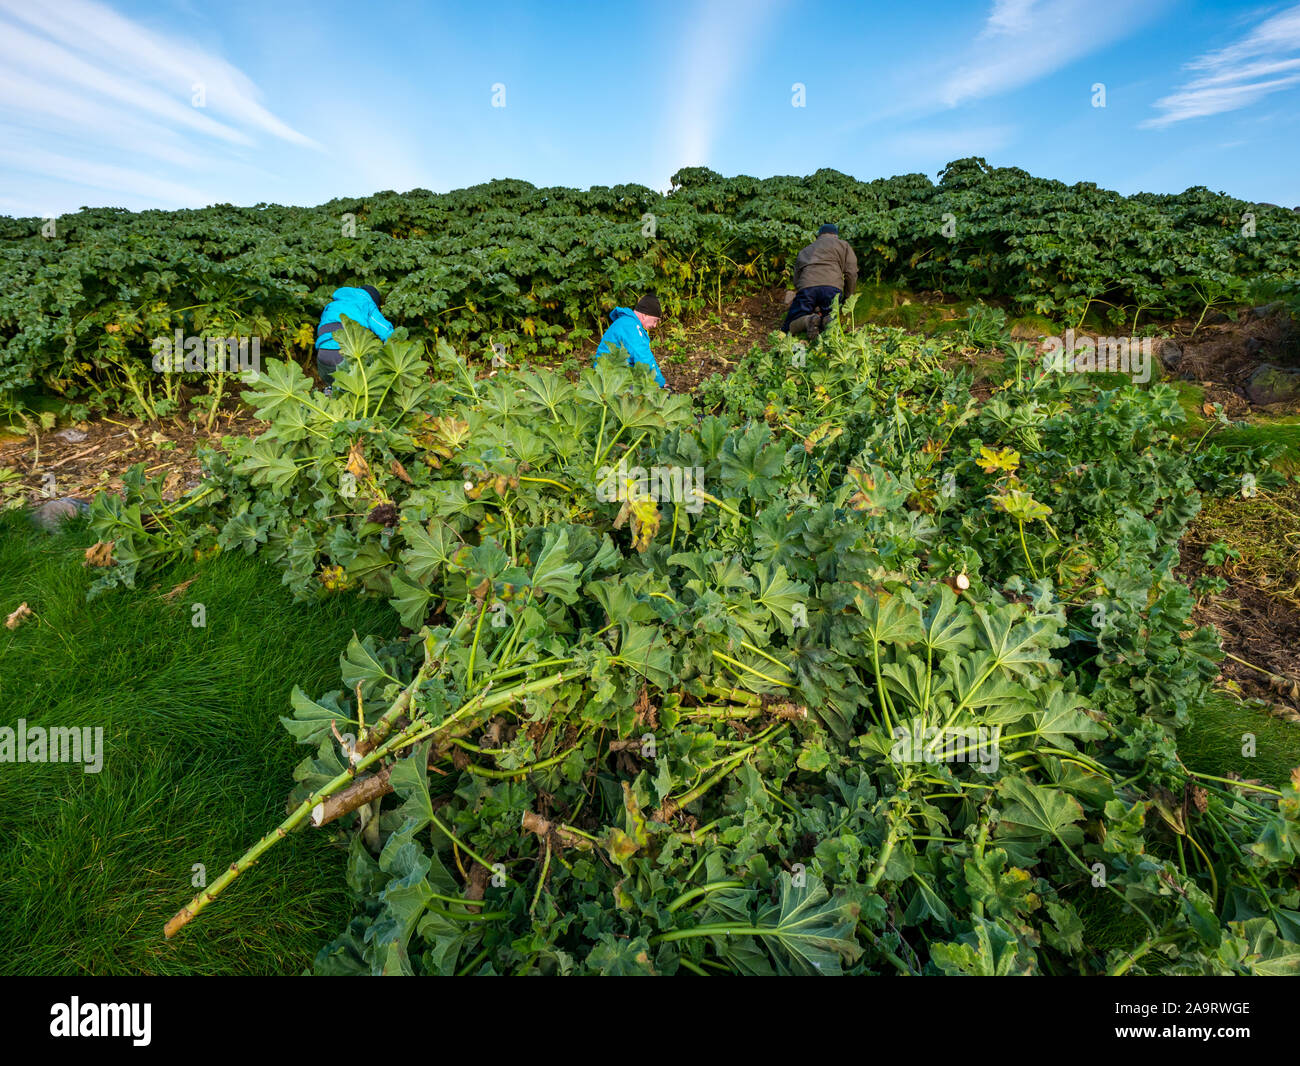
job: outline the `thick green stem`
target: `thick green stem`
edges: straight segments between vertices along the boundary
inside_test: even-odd
[[[734,703],[744,704],[751,707],[761,707],[761,698],[756,694],[736,687],[728,688],[705,682],[702,686],[706,693],[727,701]]]
[[[764,736],[763,740],[752,745],[725,760],[719,770],[699,785],[677,798],[666,798],[659,812],[663,817],[657,820],[665,821],[678,811],[698,799],[723,779],[759,748],[769,743],[784,732],[788,727],[783,725]]]
[[[690,890],[679,895],[666,907],[669,913],[675,912],[693,900],[714,891],[735,888],[744,888],[744,881],[729,880],[710,883]]]
[[[713,504],[721,510],[738,518],[747,520],[745,515],[734,508],[708,493],[698,488],[693,488],[692,493],[697,498]]]
[[[902,974],[906,976],[915,976],[916,972],[912,969],[895,953],[886,947],[879,937],[862,923],[858,924],[858,929],[868,940],[873,948],[887,960]]]
[[[1037,581],[1038,575],[1029,554],[1024,534],[1024,523],[1018,520],[1019,534],[1019,538],[1022,545],[1022,549],[1032,576]]]
[[[785,688],[793,688],[794,686],[788,683],[772,677],[758,670],[715,650],[712,653],[715,657],[724,662],[740,668],[773,685]]]
[[[358,773],[388,755],[444,729],[470,711],[489,709],[526,694],[554,686],[563,680],[563,675],[559,674],[497,693],[487,697],[487,689],[437,725],[430,725],[419,719],[344,770],[301,803],[290,815],[235,862],[210,886],[196,896],[165,925],[165,936],[169,938],[215,900],[225,888],[254,863],[272,846],[301,824],[312,812],[315,807],[340,789],[350,784]],[[408,700],[417,682],[413,681],[399,698]]]
[[[880,855],[871,872],[866,883],[867,890],[874,890],[881,878],[896,846],[900,829],[904,823],[900,818],[895,822],[886,838]]]
[[[210,886],[196,896],[191,902],[168,921],[164,929],[165,936],[169,938],[215,900],[217,896],[245,870],[251,866],[272,846],[301,824],[311,813],[314,808],[335,792],[352,782],[356,774],[395,749],[406,734],[405,730],[336,776],[300,804],[290,815],[235,862]]]

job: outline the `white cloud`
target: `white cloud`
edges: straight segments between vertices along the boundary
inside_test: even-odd
[[[0,150],[0,163],[20,170],[25,169],[37,172],[47,178],[89,188],[110,191],[164,203],[209,203],[212,199],[202,190],[141,170],[104,163],[93,163],[81,158],[67,156],[31,146],[16,147],[7,142]]]
[[[247,159],[269,141],[322,152],[321,146],[265,108],[255,83],[231,63],[185,40],[147,28],[94,0],[64,0],[46,5],[0,0],[0,121],[17,130],[5,137],[0,159],[23,183],[57,182],[126,196],[133,206],[198,206],[212,201],[184,179],[184,172],[202,169],[210,175],[237,167],[247,172]],[[141,159],[165,165],[166,173],[139,169]],[[194,106],[195,85],[202,85],[205,106]]]
[[[1188,65],[1188,70],[1201,72],[1176,91],[1157,100],[1154,105],[1160,114],[1141,123],[1142,127],[1157,128],[1188,120],[1242,109],[1268,96],[1300,84],[1300,13],[1300,5],[1295,5],[1266,19],[1237,42],[1199,57]]]
[[[784,0],[756,0],[739,6],[715,0],[705,6],[691,10],[689,24],[681,33],[687,43],[675,82],[675,97],[669,110],[668,143],[671,147],[663,160],[669,174],[682,166],[707,165],[711,158],[714,141],[725,114],[731,92],[741,79],[743,64],[754,56],[760,39],[773,20]]]
[[[1027,85],[1128,34],[1155,13],[1159,5],[1135,5],[1123,0],[996,0],[980,32],[970,41],[969,57],[937,85],[934,94],[938,102],[949,108]]]
[[[143,83],[137,76],[109,72],[102,63],[87,61],[58,45],[9,25],[0,36],[0,61],[7,70],[24,69],[29,79],[26,91],[15,90],[15,95],[4,94],[4,106],[20,109],[44,109],[43,95],[47,93],[65,96],[73,94],[91,104],[107,99],[126,116],[142,113],[204,135],[250,146],[254,142],[247,134],[211,118],[205,110],[192,106],[187,92],[184,98]]]
[[[986,26],[986,32],[989,36],[1005,33],[1011,34],[1024,33],[1032,27],[1031,15],[1037,0],[994,0],[994,6]]]
[[[87,52],[95,63],[133,73],[136,77],[160,83],[187,105],[193,84],[203,83],[208,109],[263,132],[304,147],[317,147],[314,141],[284,123],[261,104],[257,88],[244,73],[220,57],[209,54],[180,39],[164,37],[120,15],[107,6],[94,0],[61,0],[56,4],[37,7],[21,0],[0,0],[0,10],[16,21],[23,21],[64,45]]]

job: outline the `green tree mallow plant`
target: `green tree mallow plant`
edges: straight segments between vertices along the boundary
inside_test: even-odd
[[[1295,973],[1300,967],[1300,780],[1246,782],[1193,773],[1180,762],[1173,730],[1195,712],[1217,670],[1218,641],[1191,622],[1192,594],[1174,575],[1178,541],[1205,491],[1252,473],[1268,487],[1267,451],[1218,447],[1189,452],[1176,440],[1184,415],[1170,388],[1106,390],[1008,357],[1006,376],[982,406],[933,344],[897,331],[836,329],[802,359],[787,338],[705,386],[696,405],[607,360],[574,380],[527,367],[478,380],[444,343],[431,369],[419,345],[397,334],[383,346],[344,330],[349,366],[323,398],[292,365],[272,363],[247,397],[270,428],[204,455],[204,485],[170,505],[139,475],[119,505],[96,504],[93,527],[110,554],[99,587],[130,582],[177,552],[258,551],[282,569],[286,584],[307,600],[351,589],[389,600],[410,637],[353,639],[341,658],[341,688],[319,695],[295,692],[284,726],[309,751],[297,770],[288,815],[169,923],[169,934],[190,922],[291,830],[332,833],[346,848],[354,918],[317,956],[316,973],[986,974]],[[600,487],[619,466],[700,471],[687,480],[611,494]],[[1131,941],[1099,948],[1088,924],[1115,912],[1136,926]]]
[[[257,339],[263,356],[309,361],[320,310],[338,286],[374,283],[386,292],[385,311],[422,341],[444,338],[466,351],[500,345],[515,356],[562,355],[601,335],[610,310],[630,293],[656,288],[671,315],[720,309],[724,293],[789,282],[794,257],[825,219],[837,219],[867,278],[1005,304],[1014,312],[1039,314],[1077,329],[1091,313],[1136,333],[1141,317],[1204,319],[1211,310],[1244,301],[1256,290],[1294,305],[1300,215],[1196,187],[1175,195],[1140,194],[1124,197],[1086,182],[1068,185],[969,157],[948,164],[935,182],[920,173],[862,182],[828,169],[806,177],[727,178],[699,167],[679,171],[667,195],[642,186],[540,189],[521,181],[497,181],[444,194],[418,190],[336,200],[313,208],[225,205],[173,212],[88,209],[53,220],[0,218],[0,404],[15,403],[20,391],[39,384],[77,406],[124,409],[152,418],[173,413],[191,399],[210,414],[235,378],[218,372],[155,372],[153,346],[180,331],[188,337]],[[1006,330],[1001,310],[974,310],[966,330],[976,347],[993,347]]]

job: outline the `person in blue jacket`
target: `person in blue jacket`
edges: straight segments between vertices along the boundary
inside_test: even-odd
[[[359,287],[342,287],[335,290],[321,317],[316,336],[316,350],[317,368],[328,393],[331,389],[333,378],[343,357],[334,333],[342,327],[341,316],[345,315],[350,320],[368,329],[384,342],[395,329],[380,312],[381,294],[373,285]]]
[[[661,305],[655,292],[641,296],[634,308],[617,307],[610,313],[611,324],[604,333],[595,354],[594,362],[617,348],[626,354],[628,365],[642,364],[649,367],[660,387],[669,388],[650,347],[649,334],[659,323],[661,315]]]

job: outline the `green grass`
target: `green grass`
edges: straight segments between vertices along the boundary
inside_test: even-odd
[[[1178,734],[1179,751],[1185,765],[1192,771],[1220,776],[1234,772],[1248,779],[1258,779],[1271,788],[1279,788],[1288,782],[1292,768],[1300,766],[1300,726],[1269,715],[1264,711],[1225,694],[1216,693],[1192,713],[1192,722]],[[1243,754],[1245,733],[1254,737],[1255,753],[1252,757]]]
[[[1274,465],[1284,473],[1300,473],[1300,415],[1272,416],[1254,413],[1248,424],[1215,432],[1210,439],[1214,442],[1232,448],[1275,443],[1281,447],[1281,453]],[[1183,380],[1166,381],[1175,388],[1187,419],[1187,427],[1183,434],[1192,440],[1199,439],[1214,422],[1202,412],[1202,405],[1206,402],[1205,389],[1199,383]]]
[[[303,755],[279,724],[294,682],[313,694],[339,687],[338,656],[353,631],[395,634],[396,618],[386,602],[337,596],[318,604],[295,604],[273,570],[241,555],[174,567],[148,587],[84,600],[89,577],[80,560],[89,536],[80,528],[53,536],[32,532],[24,517],[0,515],[0,605],[6,615],[25,600],[36,614],[13,631],[0,628],[0,725],[89,726],[103,728],[103,768],[97,775],[68,764],[0,764],[0,942],[7,946],[0,969],[10,974],[290,974],[303,972],[322,943],[345,925],[351,909],[341,887],[346,856],[322,834],[298,833],[280,845],[172,942],[163,940],[162,925],[194,894],[192,866],[203,862],[209,880],[282,818],[293,767]],[[191,576],[195,581],[171,604],[161,594]],[[191,604],[206,606],[206,628],[191,625]]]
[[[904,328],[910,331],[932,334],[953,330],[965,322],[966,309],[973,301],[945,304],[923,303],[912,293],[893,284],[864,282],[857,288],[858,300],[854,310],[854,325],[861,325],[866,323]]]
[[[858,287],[858,301],[854,313],[855,325],[870,323],[878,325],[901,327],[911,331],[934,335],[955,331],[965,327],[968,309],[981,303],[978,299],[959,298],[941,304],[924,302],[913,292],[894,284],[863,282]],[[1061,334],[1064,326],[1042,315],[1024,314],[1007,319],[1007,331],[1020,327],[1021,331],[1049,335]]]
[[[1055,336],[1063,333],[1063,327],[1058,323],[1044,316],[1031,313],[1009,318],[1008,323],[1008,330],[1014,330],[1019,329],[1024,332]]]
[[[1190,771],[1224,777],[1233,772],[1276,788],[1287,782],[1292,768],[1300,764],[1300,726],[1282,721],[1228,695],[1216,692],[1191,713],[1191,722],[1178,733],[1178,750],[1183,763]],[[1149,933],[1141,918],[1111,893],[1082,888],[1071,894],[1086,931],[1084,940],[1090,949],[1104,954],[1116,949],[1131,951],[1141,945]],[[1215,853],[1213,838],[1201,832],[1199,835],[1215,861],[1236,864],[1233,856]],[[1243,756],[1243,736],[1250,733],[1255,739],[1255,756]]]
[[[1289,473],[1300,470],[1300,416],[1291,415],[1272,418],[1258,417],[1250,424],[1239,428],[1227,429],[1214,437],[1214,441],[1228,447],[1239,447],[1275,443],[1281,447],[1281,454],[1274,463],[1279,470]]]

